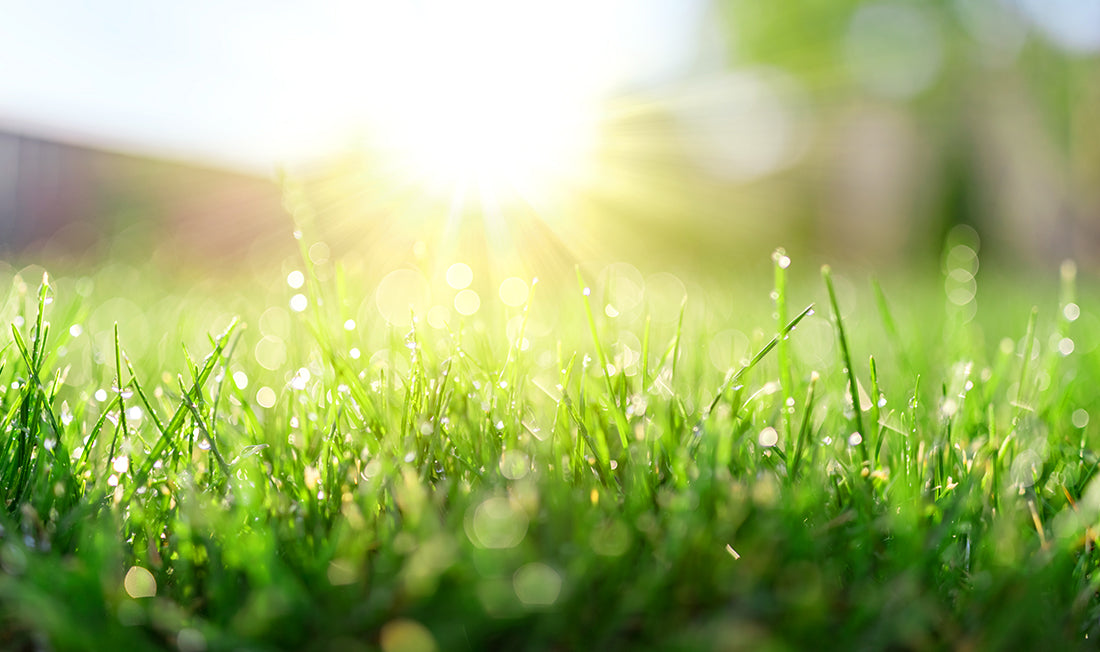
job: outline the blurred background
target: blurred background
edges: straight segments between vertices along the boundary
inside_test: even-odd
[[[876,269],[941,267],[945,235],[961,224],[984,263],[1014,270],[1051,269],[1068,257],[1088,271],[1100,265],[1100,0],[802,0],[777,4],[745,0],[624,0],[500,2],[200,1],[174,5],[106,1],[35,3],[0,0],[0,249],[7,260],[78,268],[123,260],[219,271],[282,264],[303,242],[315,261],[345,260],[379,273],[409,265],[439,276],[461,261],[494,278],[569,275],[576,263],[627,261],[647,274],[670,269],[713,275],[767,262],[772,249],[782,245],[798,261],[851,263]]]

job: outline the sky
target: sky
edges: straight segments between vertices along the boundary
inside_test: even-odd
[[[400,147],[424,147],[424,139],[461,137],[469,125],[453,120],[423,128],[446,111],[490,123],[524,111],[544,110],[566,115],[626,89],[655,88],[686,75],[706,59],[709,0],[190,0],[186,2],[123,0],[0,0],[0,128],[88,145],[267,173],[277,168],[319,159],[360,137],[401,134]],[[975,9],[995,2],[1016,6],[1045,37],[1069,51],[1088,54],[1100,51],[1100,0],[952,0],[962,18],[992,15]],[[903,1],[880,0],[883,9],[860,13],[892,15]]]
[[[365,0],[190,0],[186,2],[143,2],[135,0],[57,1],[0,0],[0,128],[90,145],[263,172],[280,165],[316,159],[347,144],[349,136],[377,124],[379,114],[407,111],[400,101],[449,103],[453,98],[410,93],[410,89],[440,85],[428,69],[471,44],[486,48],[484,58],[536,69],[533,76],[557,68],[560,78],[546,82],[545,94],[580,93],[596,97],[633,85],[657,84],[691,65],[705,11],[704,0],[569,0],[520,3],[497,0],[392,2]]]

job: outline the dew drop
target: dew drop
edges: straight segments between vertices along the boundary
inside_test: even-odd
[[[764,447],[771,447],[776,445],[778,441],[778,433],[775,428],[769,426],[764,428],[759,434],[758,439],[759,444]]]
[[[124,579],[124,586],[125,590],[130,597],[136,599],[153,597],[156,596],[157,588],[156,580],[150,571],[140,566],[133,566],[127,572]]]
[[[256,396],[256,401],[261,407],[270,408],[274,406],[276,402],[276,395],[273,389],[265,386],[258,389]]]

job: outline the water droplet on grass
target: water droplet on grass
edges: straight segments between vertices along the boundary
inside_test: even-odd
[[[298,370],[290,382],[290,386],[294,389],[299,390],[304,390],[311,379],[311,373],[307,368],[303,367]]]
[[[256,395],[256,401],[261,407],[270,408],[274,406],[276,402],[276,394],[272,388],[264,386],[259,388]]]
[[[157,590],[156,582],[151,572],[144,568],[139,566],[134,566],[129,569],[124,579],[124,587],[128,595],[132,598],[136,599],[156,596]]]
[[[958,406],[957,402],[953,399],[948,399],[944,400],[941,410],[942,414],[946,417],[950,417],[954,415],[958,410]]]
[[[531,606],[548,606],[555,603],[560,593],[562,585],[562,579],[559,573],[549,566],[540,562],[532,562],[518,569],[513,576],[513,587],[517,597],[525,604]]]

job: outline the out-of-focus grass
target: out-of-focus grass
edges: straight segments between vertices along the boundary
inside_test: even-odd
[[[483,291],[477,314],[463,318],[456,309],[402,315],[373,280],[324,262],[225,287],[155,279],[147,269],[116,267],[39,284],[40,268],[15,274],[0,315],[14,327],[2,354],[0,476],[5,508],[0,516],[0,646],[17,649],[335,650],[937,648],[1086,647],[1097,632],[1095,527],[1100,516],[1100,484],[1095,483],[1096,318],[1075,294],[1073,269],[1064,267],[1061,295],[993,296],[977,290],[974,248],[951,241],[934,284],[883,278],[880,287],[838,270],[822,282],[780,253],[774,257],[776,292],[758,282],[700,285],[623,266],[581,271],[579,289],[532,287],[524,304],[510,307]]]

